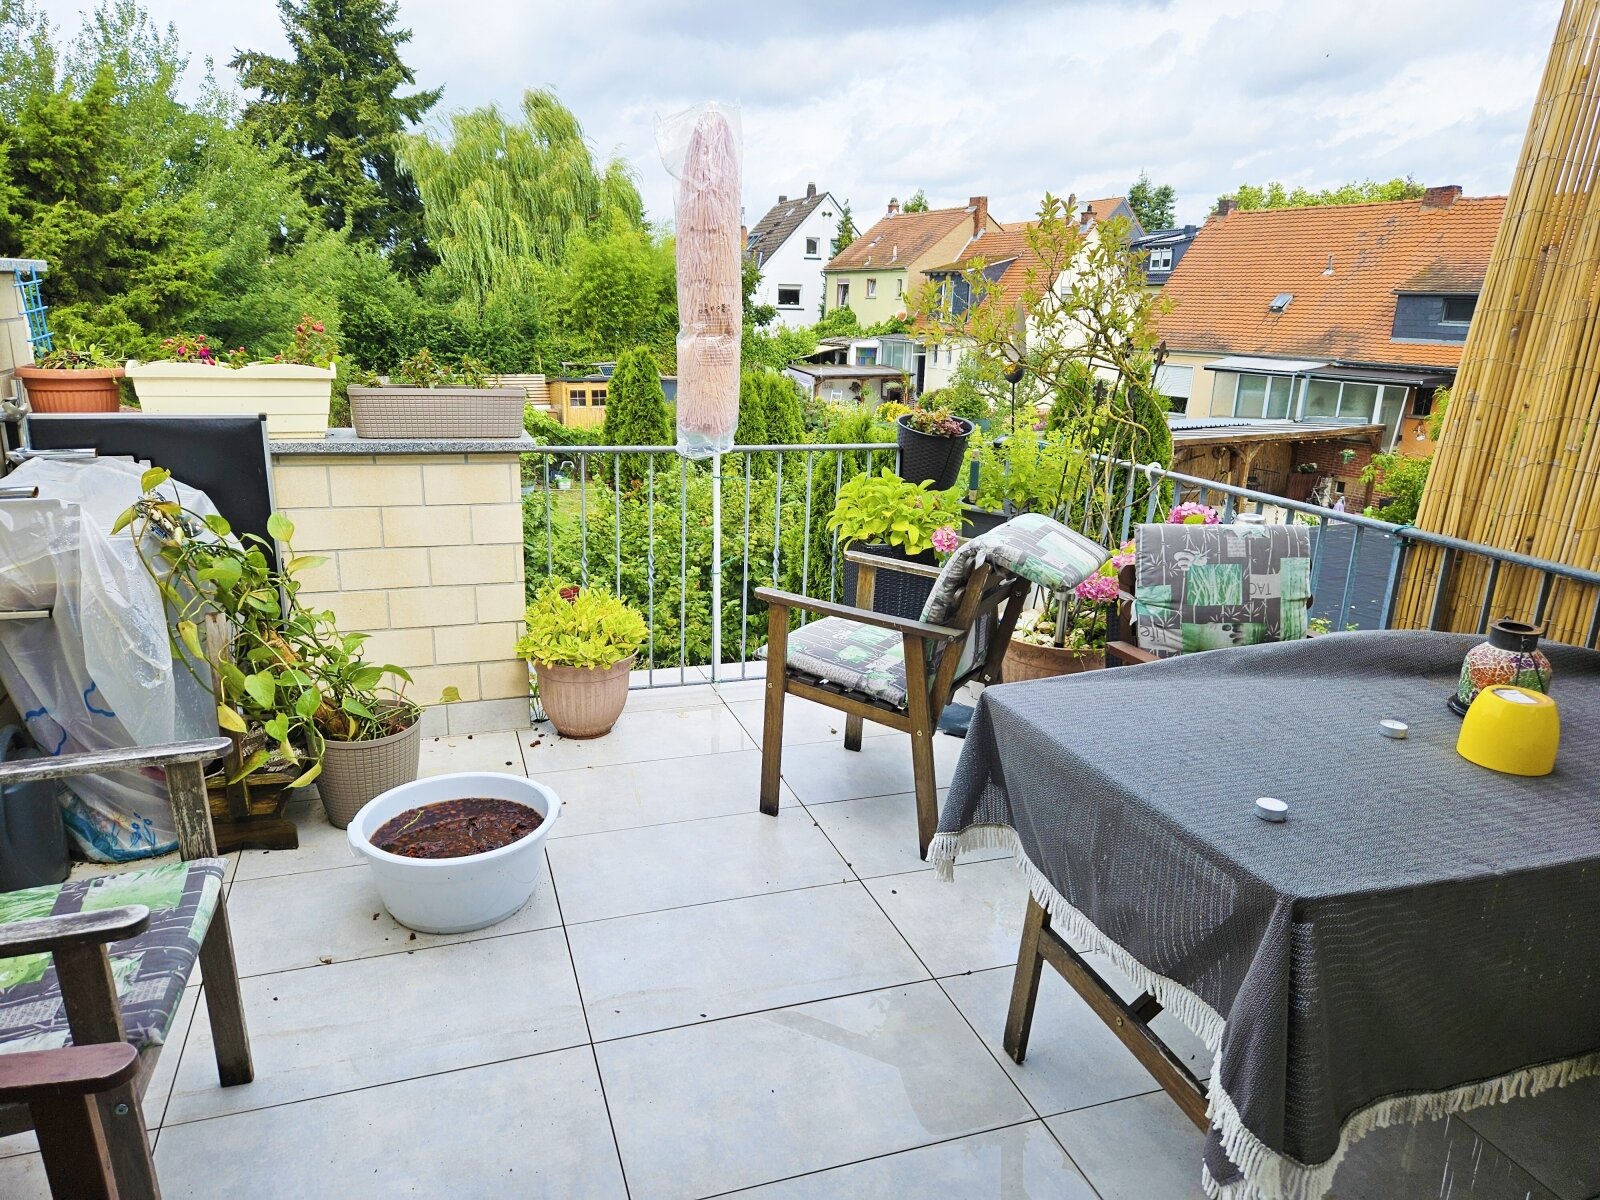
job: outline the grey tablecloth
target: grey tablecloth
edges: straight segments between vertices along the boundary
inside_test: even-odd
[[[980,700],[942,816],[933,856],[947,864],[963,847],[1016,843],[1056,924],[1104,949],[1217,1050],[1205,1162],[1208,1191],[1269,1200],[1320,1197],[1346,1147],[1369,1128],[1503,1100],[1600,1072],[1600,653],[1549,647],[1564,731],[1555,774],[1534,780],[1500,775],[1463,761],[1453,750],[1460,723],[1444,706],[1472,636],[1380,631],[1192,655],[1151,664],[988,689]],[[1253,815],[1260,795],[1287,801],[1289,822],[1271,825]],[[1376,722],[1390,716],[1410,723],[1409,740],[1382,739]]]

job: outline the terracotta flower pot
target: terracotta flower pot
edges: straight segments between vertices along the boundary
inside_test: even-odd
[[[379,739],[348,742],[328,739],[325,744],[322,772],[316,781],[324,808],[331,824],[338,828],[346,828],[355,815],[374,797],[417,778],[420,764],[420,717],[403,730]]]
[[[540,698],[548,718],[563,737],[578,739],[596,738],[609,733],[625,707],[629,685],[629,675],[636,657],[630,656],[608,668],[581,668],[534,663]]]
[[[120,407],[120,390],[118,381],[125,375],[122,367],[98,369],[67,369],[20,366],[15,369],[15,376],[25,387],[29,405],[35,413],[117,412]]]
[[[1010,643],[1002,662],[1002,680],[1007,683],[1079,673],[1087,670],[1102,669],[1105,665],[1104,650],[1079,651],[1047,645],[1040,645],[1013,639]]]

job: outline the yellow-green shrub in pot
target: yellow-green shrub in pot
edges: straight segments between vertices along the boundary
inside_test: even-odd
[[[544,586],[526,610],[526,632],[517,645],[517,653],[532,664],[545,713],[562,737],[593,738],[608,733],[624,709],[634,656],[649,634],[644,619],[621,599],[601,590],[579,587],[553,580]]]

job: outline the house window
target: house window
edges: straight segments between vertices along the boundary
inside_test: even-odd
[[[805,256],[812,258],[819,257],[819,239],[812,237],[805,239]]]
[[[856,348],[856,366],[870,366],[877,365],[877,356],[878,352],[876,346],[864,346]]]
[[[1151,250],[1149,256],[1149,271],[1153,273],[1158,272],[1169,272],[1172,268],[1172,247],[1159,247]]]
[[[1237,378],[1237,387],[1233,402],[1232,416],[1244,418],[1285,419],[1289,416],[1293,381],[1289,376],[1248,374],[1240,374]]]
[[[1446,297],[1443,302],[1443,311],[1440,324],[1455,325],[1464,325],[1469,324],[1475,312],[1477,297]]]
[[[603,388],[597,388],[593,390],[591,398],[591,406],[596,407],[604,407],[607,395],[607,389]]]
[[[875,298],[877,289],[877,280],[874,278],[868,278],[865,282],[865,295],[867,299]]]
[[[587,391],[584,389],[574,389],[569,392],[569,407],[587,407]]]
[[[895,281],[896,289],[895,294],[897,298],[903,296],[904,288],[904,281],[903,277],[897,277]]]
[[[838,282],[836,289],[836,307],[843,308],[849,305],[849,282]]]
[[[779,286],[777,290],[777,303],[779,307],[799,307],[801,303],[801,289],[799,285],[793,286]]]

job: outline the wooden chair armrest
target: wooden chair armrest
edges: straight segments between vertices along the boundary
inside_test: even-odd
[[[0,925],[0,959],[52,951],[64,947],[100,944],[123,940],[144,931],[149,926],[150,912],[144,905],[132,905],[102,910],[63,914]]]
[[[134,1078],[139,1068],[139,1055],[134,1046],[126,1041],[67,1046],[45,1050],[0,1054],[0,1103],[26,1103],[34,1101],[100,1094]]]
[[[1107,658],[1117,658],[1130,665],[1134,665],[1156,661],[1158,657],[1151,652],[1143,649],[1132,643],[1124,641],[1113,641],[1107,643],[1106,650]]]
[[[0,787],[32,780],[63,778],[187,762],[202,762],[221,757],[231,746],[229,739],[220,736],[146,747],[84,753],[0,763]]]
[[[768,588],[757,588],[755,597],[776,608],[796,608],[826,616],[836,616],[864,624],[892,630],[931,641],[946,642],[957,640],[963,636],[963,631],[951,627],[935,625]]]
[[[852,549],[845,549],[846,561],[861,566],[867,566],[934,579],[938,577],[943,569],[939,566],[882,556]]]

